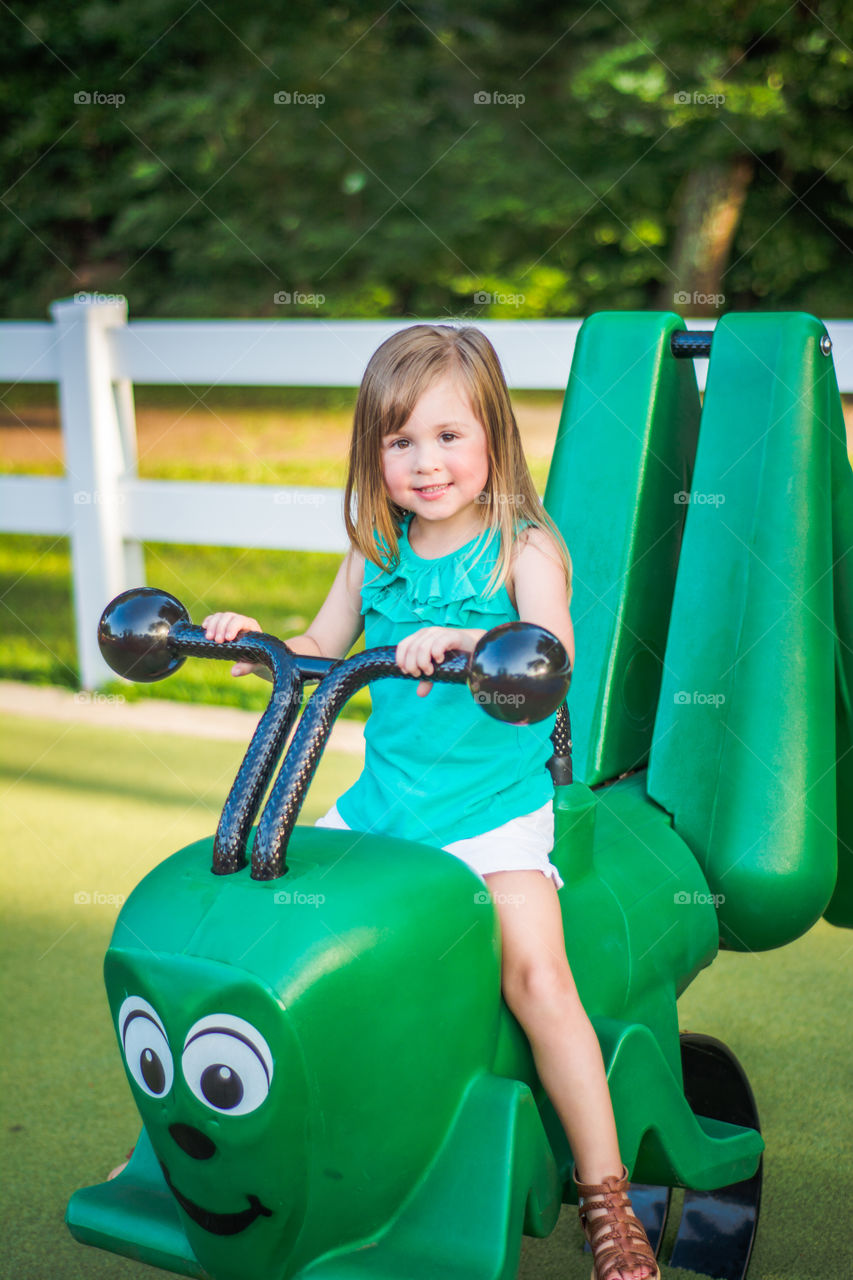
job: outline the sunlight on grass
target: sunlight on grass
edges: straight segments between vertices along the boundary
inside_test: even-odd
[[[146,585],[160,587],[180,599],[197,625],[208,613],[228,608],[256,618],[267,632],[284,637],[301,633],[317,612],[331,584],[339,562],[338,555],[148,543],[145,548]],[[0,677],[78,688],[68,539],[22,535],[0,536],[0,614],[3,620],[4,643],[0,659]],[[188,659],[174,675],[157,684],[141,685],[117,681],[104,687],[131,700],[149,697],[259,709],[267,705],[272,686],[254,676],[237,679],[230,676],[230,661]],[[361,691],[348,702],[344,715],[363,720],[369,712],[369,692]]]

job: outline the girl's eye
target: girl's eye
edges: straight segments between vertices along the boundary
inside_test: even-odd
[[[397,446],[406,446],[409,442],[403,438],[401,438],[396,440],[392,441],[388,447],[393,450],[397,448]]]
[[[442,433],[441,437],[445,442],[454,440],[458,438],[456,433],[447,431]]]

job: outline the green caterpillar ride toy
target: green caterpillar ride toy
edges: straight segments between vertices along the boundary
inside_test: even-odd
[[[679,1034],[676,999],[722,947],[745,952],[783,946],[824,917],[837,926],[853,927],[853,753],[851,749],[853,485],[828,337],[820,322],[805,314],[726,315],[711,336],[690,334],[673,314],[603,313],[586,320],[579,337],[544,502],[573,552],[577,661],[570,743],[565,709],[554,732],[555,848],[568,959],[601,1043],[633,1204],[659,1249],[672,1186],[687,1189],[670,1265],[737,1280],[746,1273],[758,1216],[763,1145],[749,1082],[726,1047],[708,1036]],[[513,1279],[523,1233],[546,1237],[573,1191],[567,1140],[537,1076],[527,1039],[501,998],[499,919],[476,873],[446,851],[391,838],[295,825],[303,799],[335,718],[351,693],[374,678],[403,678],[388,648],[334,662],[293,655],[274,637],[249,633],[224,646],[208,642],[173,597],[146,589],[118,596],[100,621],[103,653],[129,679],[161,679],[190,655],[266,662],[275,687],[225,805],[216,835],[178,851],[145,877],[122,907],[104,963],[107,992],[124,1064],[144,1126],[127,1169],[113,1181],[75,1192],[66,1219],[76,1239],[182,1275],[220,1280]],[[515,622],[485,635],[473,657],[449,656],[432,678],[465,684],[499,717],[543,718],[564,702],[570,671],[560,642],[542,629]],[[317,681],[262,809],[307,683]],[[707,389],[701,410],[691,359],[710,354]]]

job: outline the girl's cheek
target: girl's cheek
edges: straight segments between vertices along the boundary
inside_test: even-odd
[[[392,455],[383,455],[381,468],[383,479],[386,485],[392,484],[398,481],[402,468],[397,458]]]

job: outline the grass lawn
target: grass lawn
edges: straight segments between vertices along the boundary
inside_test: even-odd
[[[355,391],[349,388],[218,388],[142,387],[135,389],[140,474],[143,478],[342,487]],[[165,588],[182,601],[196,624],[209,612],[228,609],[256,617],[266,631],[285,637],[303,630],[318,610],[332,582],[340,559],[338,555],[149,543],[144,548],[146,585]],[[0,677],[78,687],[68,539],[42,536],[0,535],[0,618],[5,641],[0,656]],[[0,469],[7,474],[62,475],[64,455],[54,386],[21,384],[12,389],[0,385]],[[269,686],[254,678],[233,680],[227,663],[188,661],[173,677],[152,687],[117,683],[105,687],[128,698],[160,697],[261,709],[269,696]],[[543,492],[560,410],[560,395],[530,392],[513,397],[534,479]],[[353,697],[344,714],[362,720],[370,711],[367,691]]]
[[[333,580],[340,559],[336,555],[169,544],[145,544],[146,585],[168,590],[185,605],[193,622],[200,623],[208,613],[227,608],[256,618],[267,632],[285,637],[302,631],[317,612]],[[0,667],[0,677],[78,687],[68,539],[8,534],[0,538],[0,607],[4,636]],[[236,679],[230,676],[230,662],[188,659],[175,674],[157,684],[131,684],[117,679],[104,687],[130,700],[152,697],[262,709],[269,699],[271,685],[253,676]],[[369,693],[363,690],[351,699],[344,714],[363,720],[369,712]]]
[[[2,863],[4,1009],[7,1032],[4,1069],[3,1210],[4,1274],[19,1280],[127,1280],[164,1274],[74,1242],[62,1223],[67,1198],[77,1187],[100,1181],[135,1139],[139,1123],[119,1060],[102,983],[101,964],[118,908],[110,902],[75,904],[75,893],[124,897],[148,870],[179,847],[212,832],[244,749],[242,744],[5,717],[0,738],[0,815],[6,855]],[[766,1142],[764,1201],[750,1280],[846,1280],[851,1266],[847,1207],[853,1198],[853,1172],[849,1158],[851,1023],[848,1013],[853,935],[820,922],[807,936],[779,951],[753,955],[722,953],[680,999],[681,1027],[718,1036],[736,1053],[752,1081]],[[587,1280],[590,1271],[573,1208],[567,1206],[548,1240],[524,1240],[519,1275],[525,1280]],[[325,755],[301,819],[309,823],[324,810],[359,771],[358,756]],[[663,1269],[665,1280],[687,1280],[691,1273]]]

